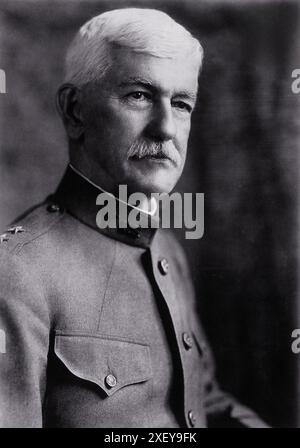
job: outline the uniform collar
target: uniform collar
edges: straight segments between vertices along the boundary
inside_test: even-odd
[[[157,203],[154,197],[151,198],[151,209],[150,211],[146,211],[138,207],[132,206],[127,203],[116,197],[111,193],[110,193],[103,189],[103,188],[92,181],[81,172],[74,167],[71,163],[69,163],[69,167],[78,175],[93,186],[98,190],[99,190],[99,193],[104,193],[112,197],[117,201],[122,203],[123,204],[147,215],[154,216],[157,211]]]
[[[96,218],[101,206],[96,204],[96,198],[101,192],[105,192],[102,188],[96,185],[69,166],[68,166],[64,175],[56,191],[52,197],[52,201],[57,203],[73,216],[82,222],[100,233],[121,241],[128,244],[141,247],[149,247],[156,232],[157,228],[146,228],[132,229],[126,221],[126,228],[120,228],[119,224],[118,205],[118,199],[113,197],[116,202],[116,207],[117,213],[116,218],[117,228],[107,227],[101,230],[97,225]],[[155,216],[145,215],[154,221],[155,221],[158,227],[159,223],[158,210],[156,210]],[[127,204],[127,209],[128,213],[134,208]]]

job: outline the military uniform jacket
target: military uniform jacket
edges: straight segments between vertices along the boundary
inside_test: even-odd
[[[220,391],[215,380],[212,356],[197,316],[195,296],[185,258],[181,248],[169,231],[162,229],[99,229],[96,224],[98,190],[69,168],[55,194],[21,218],[2,235],[0,247],[0,325],[2,340],[0,358],[0,427],[206,427],[210,421],[234,421],[237,425],[252,426],[265,426],[253,413]]]

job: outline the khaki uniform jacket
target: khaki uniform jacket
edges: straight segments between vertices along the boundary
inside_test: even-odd
[[[0,252],[0,325],[2,340],[0,358],[0,427],[206,427],[211,422],[223,426],[230,424],[254,427],[265,425],[253,413],[219,390],[215,380],[212,356],[197,315],[194,292],[183,252],[174,237],[165,229],[99,229],[96,225],[96,198],[100,191],[69,168],[55,194],[23,216],[1,237]]]

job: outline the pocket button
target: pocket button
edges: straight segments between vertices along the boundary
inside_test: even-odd
[[[117,381],[116,377],[112,374],[110,374],[105,377],[105,382],[108,387],[111,388],[115,387],[117,385]]]

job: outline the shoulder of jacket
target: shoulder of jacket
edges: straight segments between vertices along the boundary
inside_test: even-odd
[[[51,199],[47,199],[42,203],[31,208],[21,216],[18,218],[0,234],[0,254],[8,254],[6,253],[16,254],[20,253],[22,249],[25,245],[29,244],[49,232],[51,228],[57,224],[61,220],[64,215],[64,210],[57,204],[51,201]]]

